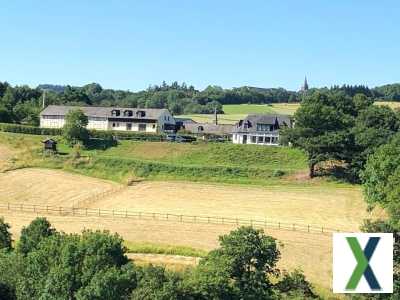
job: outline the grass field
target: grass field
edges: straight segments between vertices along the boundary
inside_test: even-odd
[[[300,106],[300,103],[275,103],[273,104],[238,104],[224,105],[223,108],[224,114],[218,115],[219,123],[224,124],[235,124],[239,120],[244,118],[249,114],[263,113],[280,114],[293,115]],[[190,118],[197,122],[202,123],[210,123],[214,122],[215,117],[211,114],[193,114],[191,115],[183,115],[177,117],[183,117]],[[393,109],[400,108],[400,102],[390,101],[380,101],[374,103],[377,105],[388,105]]]
[[[42,146],[40,141],[44,137],[6,133],[0,133],[0,164],[12,160],[19,169],[0,174],[0,202],[39,204],[57,206],[78,206],[90,208],[115,209],[138,211],[226,217],[233,218],[257,219],[300,224],[308,224],[352,231],[357,230],[363,219],[380,215],[378,210],[368,215],[359,187],[318,179],[314,180],[298,179],[290,174],[303,171],[307,166],[303,152],[294,149],[220,144],[180,144],[149,142],[135,142],[123,141],[119,146],[102,151],[97,150],[83,151],[83,159],[71,162],[68,155],[57,158],[43,158],[38,151]],[[47,215],[55,227],[66,232],[78,232],[85,228],[109,230],[121,234],[133,252],[145,252],[149,255],[140,254],[134,255],[139,262],[164,262],[178,268],[179,261],[165,256],[151,256],[148,252],[167,254],[185,253],[189,249],[203,253],[218,246],[218,236],[229,232],[235,226],[188,223],[176,223],[172,221],[125,219],[106,217],[82,217]],[[331,236],[327,234],[316,234],[267,228],[266,232],[284,244],[280,246],[282,253],[281,267],[288,269],[301,268],[312,282],[323,289],[330,288],[331,270]],[[183,167],[197,166],[206,167],[211,165],[234,170],[255,166],[254,171],[267,170],[287,170],[289,175],[279,179],[258,181],[256,177],[247,182],[259,182],[260,186],[186,182],[197,176],[200,169],[193,169],[193,178],[184,172],[180,178],[170,166]],[[118,184],[114,181],[123,182],[132,172],[131,168],[136,160],[142,162],[151,162],[151,168],[157,168],[154,162],[168,166],[167,171],[149,179],[172,179],[176,180],[132,182],[130,186]],[[27,225],[38,213],[11,212],[3,209],[0,213],[11,225],[16,239],[22,226]],[[103,180],[65,172],[61,170],[37,169],[25,168],[32,165],[63,169],[115,180]],[[60,149],[70,152],[65,146],[60,142]],[[183,266],[192,264],[185,261]],[[203,180],[213,181],[211,177]]]
[[[284,171],[287,176],[297,172],[301,172],[307,168],[306,158],[303,152],[297,149],[281,147],[260,147],[256,145],[243,145],[207,143],[191,144],[182,144],[159,142],[147,142],[121,141],[119,145],[105,150],[83,150],[81,154],[82,158],[77,160],[73,159],[68,155],[73,151],[59,140],[58,149],[65,154],[52,157],[44,157],[40,152],[41,145],[41,136],[25,135],[1,132],[0,137],[0,144],[13,153],[15,168],[32,166],[63,169],[91,176],[122,182],[134,177],[157,179],[203,181],[256,184],[268,184],[285,179],[274,175],[277,170]]]
[[[278,103],[274,104],[250,104],[228,105],[223,105],[224,114],[218,115],[219,123],[224,124],[233,124],[247,116],[249,114],[260,113],[283,114],[293,115],[295,111],[296,111],[300,104],[296,103]],[[194,114],[190,115],[183,115],[178,117],[190,118],[197,122],[203,123],[209,123],[214,122],[215,117],[211,114]]]

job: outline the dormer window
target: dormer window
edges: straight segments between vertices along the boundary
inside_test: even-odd
[[[131,110],[125,110],[124,112],[124,116],[128,117],[132,117],[133,115],[133,111]]]
[[[136,116],[140,118],[143,117],[145,117],[145,113],[146,115],[145,111],[142,111],[140,110],[136,112]]]
[[[112,109],[112,113],[111,111],[112,116],[120,116],[120,110],[119,110],[114,109],[113,111]]]

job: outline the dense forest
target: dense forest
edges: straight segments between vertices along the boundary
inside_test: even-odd
[[[39,121],[38,115],[42,107],[44,97],[46,105],[55,104],[74,105],[118,106],[129,107],[158,108],[168,108],[174,115],[185,114],[192,114],[213,113],[216,108],[219,113],[223,113],[222,104],[262,104],[284,102],[300,102],[303,98],[303,92],[289,91],[282,88],[271,88],[243,87],[228,89],[224,89],[218,86],[209,86],[201,91],[192,86],[188,86],[184,83],[174,82],[168,85],[165,81],[160,85],[154,85],[145,90],[136,92],[108,89],[103,89],[101,85],[93,83],[78,87],[44,84],[34,88],[25,85],[21,86],[12,86],[6,82],[0,82],[0,122],[38,125]],[[375,100],[391,100],[400,101],[400,84],[391,84],[371,89],[365,86],[354,86],[346,85],[327,88],[312,88],[306,93],[311,94],[321,91],[341,91],[351,97],[360,93]]]

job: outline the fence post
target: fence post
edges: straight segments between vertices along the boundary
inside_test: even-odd
[[[253,220],[252,219],[250,220],[251,226],[252,228],[253,226]]]
[[[323,234],[324,230],[323,225],[321,228],[321,231]]]
[[[36,212],[36,206],[35,204],[33,208],[34,212]]]
[[[126,209],[125,213],[125,217],[126,219],[128,215],[128,211]]]
[[[293,231],[295,231],[295,224],[293,222]]]
[[[182,215],[180,215],[180,221],[182,224]]]
[[[210,222],[210,217],[207,217],[208,221],[209,224]]]
[[[48,204],[46,207],[46,213],[48,213]]]
[[[166,216],[166,220],[170,219],[169,218],[169,214],[167,212]]]
[[[61,216],[62,212],[62,207],[60,205],[59,209],[59,213]]]
[[[88,213],[88,208],[86,208],[85,210],[85,214],[87,217]]]
[[[100,216],[101,215],[100,208],[98,210],[98,215]]]
[[[236,220],[236,225],[239,226],[239,222],[237,217]]]
[[[224,224],[224,218],[222,216],[222,224]]]
[[[10,210],[10,203],[8,201],[7,205],[8,203],[8,210]]]
[[[310,232],[310,225],[308,223],[308,232]]]
[[[278,223],[278,229],[280,229],[281,228],[280,223],[279,221]]]

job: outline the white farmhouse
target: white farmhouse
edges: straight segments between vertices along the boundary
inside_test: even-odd
[[[40,127],[47,128],[62,128],[65,123],[65,117],[70,110],[77,109],[81,109],[88,118],[88,129],[105,130],[111,130],[130,131],[154,133],[159,132],[171,131],[175,130],[175,120],[171,113],[166,109],[152,109],[132,108],[110,107],[98,107],[90,106],[84,107],[64,106],[50,105],[43,110],[40,114]]]
[[[292,127],[292,121],[290,116],[284,115],[277,115],[257,114],[252,115],[248,115],[245,119],[239,121],[236,125],[232,133],[232,139],[233,143],[238,144],[247,144],[270,145],[279,145],[279,130],[284,127]]]

